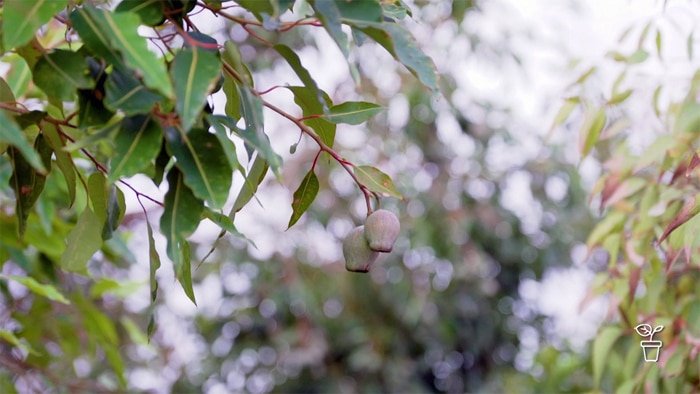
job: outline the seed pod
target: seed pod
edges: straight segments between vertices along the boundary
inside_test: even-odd
[[[387,253],[392,251],[393,245],[398,237],[400,230],[400,224],[398,218],[389,210],[379,209],[368,216],[365,222],[365,229],[364,234],[369,244],[370,249],[377,252]]]
[[[348,271],[355,272],[369,272],[371,265],[380,254],[371,250],[367,241],[364,235],[364,226],[359,226],[352,230],[346,237],[343,243],[343,254],[345,258],[345,266]]]

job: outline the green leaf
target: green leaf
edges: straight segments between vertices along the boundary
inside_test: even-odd
[[[203,217],[208,219],[217,225],[222,229],[237,237],[245,240],[251,243],[255,247],[256,247],[253,241],[249,240],[246,236],[239,232],[235,226],[230,218],[223,214],[215,211],[205,206]]]
[[[107,202],[107,208],[106,217],[102,232],[102,236],[103,240],[107,240],[111,238],[113,233],[118,227],[124,217],[126,206],[124,195],[120,189],[113,185],[109,187],[109,194]]]
[[[49,98],[55,99],[61,101],[74,101],[75,94],[77,89],[90,89],[94,87],[94,81],[89,76],[89,67],[87,62],[84,57],[75,52],[66,50],[53,50],[55,51],[41,57],[37,62],[33,69],[34,81],[36,85],[44,91]]]
[[[89,260],[100,248],[102,244],[102,239],[101,237],[103,224],[95,213],[87,206],[83,211],[72,231],[68,234],[66,248],[61,257],[60,263],[62,268],[68,271],[81,272],[85,270]]]
[[[115,8],[115,12],[131,12],[137,14],[140,18],[142,23],[149,26],[157,26],[162,24],[165,20],[164,9],[162,0],[144,0],[140,1],[123,1]]]
[[[244,136],[248,142],[252,144],[259,151],[257,152],[266,159],[275,175],[279,178],[279,169],[282,164],[282,158],[273,151],[268,136],[264,133],[263,128],[264,123],[262,110],[263,106],[262,100],[245,87],[239,86],[238,88],[241,101],[241,113],[245,121],[246,126]]]
[[[24,59],[20,56],[16,54],[11,55],[7,55],[3,57],[3,62],[10,66],[6,76],[8,85],[9,85],[16,98],[22,97],[26,94],[32,78],[31,70]]]
[[[431,59],[421,50],[408,30],[399,24],[393,23],[371,23],[355,26],[360,30],[382,46],[409,70],[414,75],[418,78],[420,82],[435,93],[438,91],[438,79],[434,65]]]
[[[335,124],[344,123],[355,125],[363,123],[373,116],[382,111],[384,108],[376,104],[367,102],[345,102],[331,107],[328,115],[324,115],[321,117]]]
[[[38,153],[35,151],[25,138],[24,133],[11,118],[6,115],[4,111],[0,111],[0,133],[0,142],[4,142],[16,147],[28,163],[35,169],[40,172],[45,173],[47,169]]]
[[[588,248],[591,249],[601,243],[605,238],[618,231],[622,228],[627,217],[624,213],[617,211],[611,213],[598,223],[590,233],[588,237],[587,244]]]
[[[159,122],[154,119],[151,115],[137,115],[132,117],[128,117],[122,120],[121,126],[117,134],[114,139],[114,146],[115,152],[111,162],[111,168],[108,179],[111,184],[122,177],[126,177],[134,175],[140,172],[152,162],[156,157],[161,149],[163,132]]]
[[[293,211],[288,226],[289,229],[294,225],[313,202],[319,190],[319,181],[312,168],[303,179],[300,185],[294,193],[292,204]]]
[[[335,4],[341,15],[341,18],[344,23],[351,24],[357,24],[377,22],[382,22],[383,16],[383,9],[378,0],[349,1],[343,0],[336,0]]]
[[[22,237],[26,229],[26,224],[31,210],[41,194],[45,186],[46,175],[39,172],[32,168],[23,156],[19,154],[17,150],[13,148],[9,151],[10,160],[13,164],[13,174],[10,179],[10,184],[15,194],[15,213],[18,219],[18,234]],[[35,148],[45,167],[50,168],[50,161],[52,152],[44,136],[41,134],[35,139]]]
[[[587,111],[584,122],[581,128],[581,151],[582,157],[586,157],[592,148],[598,140],[598,138],[606,122],[606,114],[604,108],[600,108],[596,111]]]
[[[47,298],[53,301],[56,301],[65,304],[70,304],[69,300],[58,291],[54,286],[46,284],[41,284],[31,277],[0,274],[0,278],[3,278],[7,280],[12,280],[19,283],[24,286],[32,292],[36,294]]]
[[[153,231],[149,221],[146,219],[149,248],[149,268],[150,274],[149,278],[151,299],[151,308],[153,308],[157,297],[158,285],[156,274],[161,265],[160,257],[156,249],[153,235]],[[147,335],[150,341],[154,327],[155,322],[152,314],[147,331]]]
[[[232,170],[225,152],[216,136],[203,129],[192,129],[187,135],[183,130],[173,127],[168,127],[165,132],[168,152],[176,158],[176,165],[184,175],[184,181],[198,197],[207,201],[213,208],[221,208],[227,200],[232,181]]]
[[[106,187],[106,181],[104,175],[99,172],[93,172],[88,179],[88,193],[92,206],[93,211],[102,225],[104,224],[107,215],[108,197],[108,193]]]
[[[404,198],[396,188],[390,177],[376,168],[371,166],[354,166],[354,172],[359,182],[372,192],[379,193],[380,195],[394,197],[400,199]]]
[[[241,119],[240,106],[240,98],[238,94],[237,85],[234,79],[227,74],[225,76],[224,83],[222,88],[226,97],[225,111],[226,115],[232,118],[236,122]]]
[[[7,341],[11,345],[24,350],[33,355],[40,355],[37,351],[32,348],[26,340],[22,340],[16,337],[13,333],[9,331],[4,329],[0,329],[0,339]],[[14,384],[10,387],[14,388]]]
[[[178,276],[186,262],[182,249],[186,243],[186,238],[190,236],[196,229],[200,222],[203,208],[203,204],[185,184],[183,175],[177,167],[173,167],[169,172],[167,177],[169,189],[165,196],[164,207],[164,211],[160,221],[161,231],[165,236],[167,241],[167,255],[173,262],[174,266],[174,270]]]
[[[600,331],[594,340],[592,351],[592,363],[595,386],[599,387],[600,382],[606,364],[606,360],[611,349],[617,340],[622,334],[622,328],[615,326],[607,326]]]
[[[243,79],[242,83],[247,86],[254,87],[254,82],[252,75],[247,67],[243,61],[239,50],[235,43],[228,41],[224,44],[223,61],[233,68],[239,75]]]
[[[300,79],[306,88],[312,92],[321,106],[322,112],[318,113],[328,113],[328,106],[323,93],[319,88],[317,84],[308,71],[303,66],[297,54],[287,46],[282,44],[274,45],[275,50],[283,57],[292,68]]]
[[[607,103],[609,105],[613,105],[618,104],[624,101],[633,93],[633,89],[629,89],[622,92],[614,94],[611,98]]]
[[[171,74],[177,99],[176,108],[181,120],[182,128],[187,132],[192,127],[203,108],[211,85],[218,80],[221,70],[221,63],[217,56],[218,52],[212,52],[195,46],[177,52],[171,68]]]
[[[176,271],[177,278],[186,294],[195,305],[197,305],[195,297],[191,275],[191,262],[190,245],[187,241],[183,241],[182,246],[182,255],[183,263],[180,269]]]
[[[324,107],[317,101],[313,90],[306,87],[291,86],[287,87],[294,95],[294,101],[303,110],[303,116],[307,118],[303,121],[314,130],[325,144],[332,148],[334,143],[336,131],[336,125],[320,117],[312,117],[315,115],[324,114]],[[332,106],[332,102],[329,96],[324,92],[322,92],[326,107]]]
[[[160,96],[152,92],[143,85],[135,78],[128,74],[119,70],[113,70],[111,74],[107,77],[105,84],[105,91],[106,93],[104,103],[107,108],[113,111],[122,110],[126,116],[130,116],[138,114],[147,114],[153,109],[154,105],[162,99]]]
[[[75,200],[77,179],[75,165],[71,156],[68,152],[63,149],[65,146],[65,140],[58,132],[57,126],[51,123],[47,122],[43,125],[43,133],[48,143],[51,147],[56,157],[56,162],[64,177],[68,191],[70,201],[68,205],[72,206]]]
[[[237,156],[236,150],[236,146],[230,138],[222,124],[218,121],[214,115],[208,115],[207,119],[215,131],[216,136],[223,149],[230,166],[233,169],[242,169]]]
[[[3,11],[2,26],[2,35],[5,51],[24,45],[32,39],[36,31],[47,22],[62,9],[66,6],[67,1],[63,0],[37,0],[33,1],[19,0],[5,0],[2,7]]]
[[[71,15],[71,22],[85,44],[89,49],[103,57],[118,68],[121,63],[121,54],[126,64],[143,75],[146,86],[161,93],[167,97],[173,97],[173,90],[163,61],[159,59],[148,48],[146,39],[138,34],[140,22],[139,16],[130,12],[114,13],[96,8],[88,3],[81,8],[76,9]]]
[[[233,219],[235,213],[241,210],[252,198],[255,194],[259,185],[263,180],[269,167],[268,163],[262,156],[257,155],[248,173],[236,199],[233,206],[229,217]]]
[[[341,24],[341,14],[339,9],[335,0],[311,0],[310,3],[314,10],[318,18],[339,47],[341,51],[346,58],[349,56],[349,47],[348,38],[345,32],[343,32]]]

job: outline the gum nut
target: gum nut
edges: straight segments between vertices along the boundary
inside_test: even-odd
[[[387,210],[379,209],[368,216],[365,222],[365,229],[364,234],[369,244],[371,250],[379,252],[387,253],[392,251],[393,245],[398,237],[400,230],[400,224],[398,219],[395,214]]]
[[[378,253],[371,250],[367,241],[364,236],[364,226],[359,226],[354,229],[348,234],[343,242],[343,254],[345,258],[345,266],[348,271],[355,272],[368,272],[372,264],[378,258]]]

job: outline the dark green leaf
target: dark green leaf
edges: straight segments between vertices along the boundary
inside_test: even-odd
[[[360,30],[381,45],[399,61],[427,87],[434,92],[438,92],[438,79],[433,62],[428,56],[423,53],[408,30],[399,24],[393,23],[371,23],[357,26]]]
[[[357,166],[353,168],[359,182],[372,192],[379,193],[380,195],[394,197],[400,199],[404,198],[396,188],[390,177],[376,168],[371,166]]]
[[[114,140],[115,153],[111,163],[111,168],[108,179],[111,184],[122,177],[126,177],[134,175],[143,170],[158,154],[161,148],[162,142],[162,129],[159,122],[154,119],[149,115],[139,115],[131,117],[125,118]]]
[[[42,121],[48,114],[48,113],[44,111],[33,110],[28,112],[15,116],[15,120],[21,129],[25,129],[32,125],[39,125]]]
[[[173,167],[169,172],[167,177],[168,181],[169,189],[165,196],[164,209],[160,222],[161,230],[167,241],[167,255],[173,262],[176,275],[180,273],[186,263],[182,249],[186,243],[186,238],[190,236],[196,229],[200,222],[203,208],[203,204],[201,200],[197,199],[190,189],[184,184],[183,174],[179,171],[177,167]]]
[[[89,67],[84,57],[75,52],[66,50],[55,50],[39,59],[34,67],[33,74],[35,84],[44,91],[49,98],[53,98],[62,101],[73,101],[77,89],[90,89],[94,87],[94,81],[89,76]]]
[[[143,75],[146,86],[161,93],[167,97],[173,97],[172,86],[168,78],[164,63],[157,58],[155,54],[148,50],[146,39],[138,34],[138,29],[140,22],[138,15],[129,12],[115,13],[96,8],[88,3],[78,9],[71,14],[71,21],[86,46],[94,52],[105,58],[107,62],[118,66],[121,62],[121,57],[117,53],[121,53],[126,64]]]
[[[61,257],[61,267],[67,271],[80,272],[84,271],[90,258],[99,250],[102,244],[102,240],[101,236],[103,224],[95,213],[87,206],[81,215],[72,231],[68,234],[66,248]]]
[[[116,7],[115,12],[132,12],[137,14],[140,18],[142,23],[149,26],[157,26],[162,24],[165,20],[164,9],[162,0],[144,0],[140,1],[123,1]]]
[[[214,208],[222,208],[228,196],[232,180],[232,170],[225,152],[216,136],[203,129],[193,129],[187,134],[180,129],[169,127],[166,131],[166,138],[168,150],[176,159],[176,165],[184,175],[184,181],[198,197],[206,201]]]
[[[12,280],[21,284],[26,287],[35,294],[45,297],[53,301],[56,301],[65,304],[70,304],[69,300],[58,291],[54,286],[37,282],[34,278],[25,276],[17,276],[0,274],[0,278],[8,280]]]
[[[193,288],[191,273],[191,258],[190,245],[188,241],[183,241],[181,250],[183,263],[180,269],[176,271],[177,278],[186,294],[195,305],[197,305]]]
[[[292,204],[293,212],[289,221],[288,228],[292,227],[309,207],[314,200],[319,190],[319,181],[312,168],[303,179],[300,185],[294,193]]]
[[[106,94],[104,102],[105,106],[113,111],[122,110],[126,116],[130,116],[138,114],[145,114],[150,112],[155,104],[161,100],[160,96],[152,92],[144,86],[136,79],[132,76],[119,70],[113,70],[105,82],[105,90]]]
[[[114,112],[106,108],[103,100],[101,97],[102,91],[95,89],[97,90],[78,90],[78,103],[79,107],[78,111],[79,125],[80,128],[86,128],[92,126],[98,126],[103,125],[109,121],[114,116]]]
[[[63,0],[36,0],[32,1],[20,0],[5,0],[2,7],[3,11],[2,26],[2,36],[5,50],[8,51],[16,47],[24,45],[32,39],[36,31],[62,9],[66,6],[67,1]]]
[[[384,108],[376,104],[365,102],[345,102],[330,108],[328,115],[324,115],[321,117],[335,124],[344,123],[356,125],[364,122],[384,109]]]
[[[192,127],[203,108],[211,85],[220,77],[221,63],[214,52],[205,50],[193,45],[191,49],[184,49],[177,53],[171,68],[171,74],[177,98],[176,108],[181,120],[182,127],[187,132]]]
[[[238,92],[236,82],[227,73],[224,80],[223,89],[226,98],[225,111],[226,115],[232,118],[236,123],[242,117],[240,111],[240,98]]]
[[[4,142],[17,148],[27,162],[35,169],[43,173],[47,172],[47,169],[39,155],[26,140],[23,132],[12,119],[5,115],[5,111],[0,111],[0,133],[0,142]]]
[[[26,229],[26,223],[32,208],[43,191],[46,178],[45,174],[38,172],[33,168],[30,165],[23,156],[19,154],[17,149],[13,148],[9,150],[10,159],[13,164],[13,174],[10,179],[10,183],[15,194],[15,213],[18,219],[18,232],[20,236],[23,236]],[[43,164],[46,168],[50,168],[50,161],[52,152],[44,136],[41,133],[35,140],[34,148],[40,157]]]
[[[316,100],[313,90],[306,87],[299,87],[293,86],[288,88],[294,95],[295,103],[300,106],[303,112],[303,116],[309,118],[304,120],[304,123],[311,127],[319,136],[325,144],[332,148],[334,143],[336,130],[336,125],[320,117],[312,117],[316,115],[324,114],[323,106]],[[322,92],[327,106],[331,106],[332,102],[326,93]]]

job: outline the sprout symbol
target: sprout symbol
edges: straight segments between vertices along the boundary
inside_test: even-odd
[[[640,324],[634,328],[638,334],[643,337],[648,337],[648,340],[644,341],[643,339],[640,344],[644,351],[645,361],[648,362],[657,362],[660,351],[660,349],[663,344],[662,342],[657,340],[653,340],[653,335],[663,330],[664,326],[660,325],[653,329],[651,325],[647,324]]]

